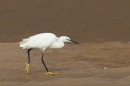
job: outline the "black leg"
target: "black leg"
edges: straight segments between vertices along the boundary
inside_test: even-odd
[[[28,63],[30,63],[30,53],[29,53],[31,49],[32,51],[32,48],[30,49],[28,49],[27,53],[28,51]]]
[[[43,52],[41,60],[47,72],[48,72],[48,70],[43,59],[44,55],[44,54]]]

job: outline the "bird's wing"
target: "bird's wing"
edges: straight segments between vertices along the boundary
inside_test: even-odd
[[[45,39],[51,36],[55,36],[55,34],[51,33],[41,33],[39,34],[38,34],[31,36],[28,38],[29,40],[37,38],[37,39],[40,38]]]
[[[50,46],[51,44],[51,42],[52,44],[54,40],[55,41],[57,37],[53,34],[49,33],[41,33],[43,34],[39,34],[29,37],[28,39],[24,39],[26,42],[25,43],[28,49],[29,48],[46,48]]]

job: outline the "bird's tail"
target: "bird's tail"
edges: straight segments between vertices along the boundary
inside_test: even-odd
[[[21,46],[24,50],[26,47],[26,42],[29,40],[27,39],[22,39],[24,40],[19,43],[20,44],[20,48]]]

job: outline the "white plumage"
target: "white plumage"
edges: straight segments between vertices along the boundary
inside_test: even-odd
[[[38,34],[30,37],[26,39],[22,39],[24,40],[19,43],[20,44],[20,48],[21,47],[24,49],[28,49],[28,58],[29,64],[27,64],[26,70],[28,73],[29,66],[28,66],[30,63],[30,58],[29,51],[33,49],[34,48],[38,48],[42,50],[43,50],[42,61],[48,73],[51,73],[49,72],[48,71],[48,70],[43,60],[44,50],[48,48],[52,49],[55,48],[62,48],[64,46],[64,42],[73,42],[77,44],[78,44],[78,43],[72,40],[68,37],[66,36],[62,36],[58,38],[55,34],[51,33],[40,33],[42,34]]]
[[[26,39],[22,39],[24,40],[19,43],[21,45],[19,46],[23,48],[23,49],[27,48],[28,49],[33,48],[37,48],[45,50],[47,48],[62,48],[64,46],[64,42],[71,42],[70,38],[66,36],[62,36],[58,38],[55,34],[51,33],[40,33],[42,34],[38,34],[30,37]]]
[[[21,41],[20,43],[20,47],[24,48],[22,49],[29,48],[27,49],[32,48],[41,48],[39,49],[47,48],[52,45],[52,43],[56,42],[58,38],[53,34],[51,33],[40,33],[42,34],[38,34],[30,37],[26,39],[23,39],[22,43]]]

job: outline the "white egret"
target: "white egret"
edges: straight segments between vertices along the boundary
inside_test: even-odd
[[[26,69],[25,69],[27,73],[28,73],[30,65],[30,52],[29,54],[30,50],[31,50],[35,48],[37,48],[43,50],[42,56],[41,60],[47,72],[46,74],[57,74],[55,73],[49,72],[49,71],[43,59],[44,55],[44,53],[45,49],[50,48],[48,49],[61,48],[64,46],[64,42],[73,42],[77,44],[80,44],[72,40],[68,37],[66,36],[62,36],[58,38],[55,34],[51,33],[40,33],[42,34],[38,34],[30,37],[26,39],[22,39],[24,40],[19,43],[20,44],[20,48],[21,47],[24,49],[29,49],[27,50],[28,56],[28,63],[26,63]]]

